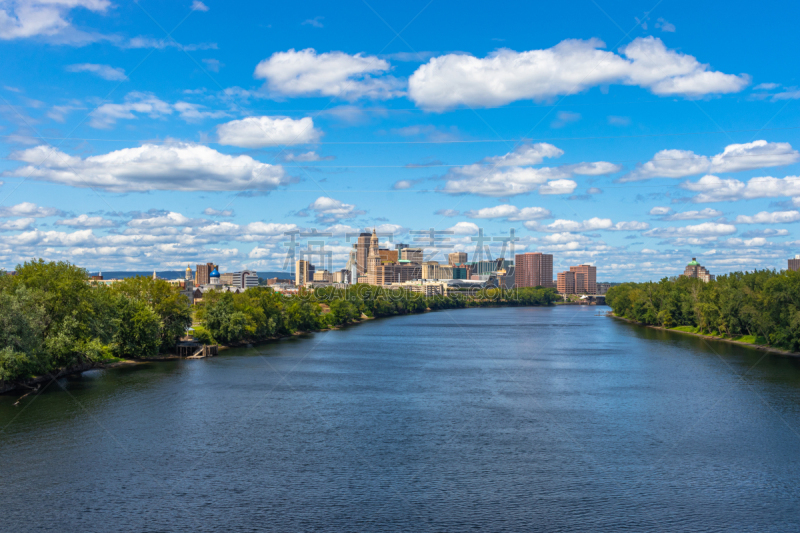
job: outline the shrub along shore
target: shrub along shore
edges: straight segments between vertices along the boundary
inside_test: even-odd
[[[615,316],[649,326],[749,345],[788,355],[799,355],[800,349],[800,272],[789,271],[758,270],[751,272],[733,272],[706,283],[698,279],[683,277],[665,278],[658,282],[628,283],[612,287],[606,296],[606,302],[612,309]]]
[[[540,287],[509,290],[493,289],[472,290],[450,296],[427,297],[413,292],[366,285],[353,285],[347,289],[323,288],[293,296],[285,296],[266,287],[251,288],[241,293],[213,292],[204,294],[203,301],[192,307],[175,284],[142,276],[125,279],[110,286],[91,284],[87,271],[65,262],[46,262],[41,259],[20,265],[15,276],[0,275],[0,385],[0,392],[24,388],[67,374],[125,362],[169,358],[179,338],[193,325],[196,339],[203,343],[227,346],[261,342],[298,334],[333,328],[371,318],[424,312],[430,310],[499,306],[547,306],[558,300],[557,291]]]

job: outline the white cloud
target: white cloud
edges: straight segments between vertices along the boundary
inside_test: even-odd
[[[766,211],[760,212],[753,216],[739,215],[736,219],[736,223],[749,224],[778,224],[795,222],[800,220],[800,213],[796,210],[788,211],[768,212]]]
[[[322,22],[321,21],[325,18],[322,16],[318,16],[311,19],[308,19],[301,23],[301,25],[309,25],[318,28],[323,28],[324,26]]]
[[[759,90],[764,90],[768,91],[776,89],[780,87],[781,85],[777,83],[774,83],[769,82],[765,83],[761,83],[752,88],[754,91]]]
[[[439,111],[458,106],[483,107],[504,105],[517,100],[542,100],[560,95],[575,94],[596,86],[613,84],[636,85],[662,96],[678,95],[695,98],[705,95],[738,92],[750,82],[747,75],[738,76],[712,71],[693,57],[668,50],[659,38],[638,38],[621,50],[621,55],[600,49],[605,45],[599,40],[565,40],[552,48],[523,52],[501,49],[482,59],[466,54],[449,54],[433,58],[419,68],[409,79],[409,97],[420,107]]]
[[[529,229],[536,231],[561,233],[566,232],[576,232],[593,231],[603,229],[608,229],[613,227],[612,219],[602,219],[598,217],[595,217],[581,222],[564,219],[558,219],[551,223],[546,225],[541,225],[537,222],[526,222],[524,225]]]
[[[357,234],[362,231],[358,228],[354,227],[344,224],[335,224],[330,226],[323,231],[326,233],[330,233],[336,235]]]
[[[13,2],[3,2],[0,6],[0,39],[5,40],[28,38],[38,36],[48,37],[54,41],[70,44],[84,44],[98,39],[99,37],[75,29],[67,19],[67,15],[70,10],[80,7],[98,13],[104,13],[111,4],[108,0],[25,0]]]
[[[160,50],[168,48],[176,48],[185,51],[192,51],[218,49],[218,45],[215,43],[182,44],[169,37],[155,38],[144,36],[138,36],[120,44],[120,47],[134,49],[143,48]]]
[[[660,29],[664,32],[675,32],[676,28],[674,24],[670,23],[660,16],[655,23],[655,27]]]
[[[352,219],[366,212],[357,210],[355,205],[351,204],[347,204],[332,198],[323,196],[318,198],[307,208],[313,212],[318,222],[323,223],[332,223],[339,220]]]
[[[321,156],[314,151],[311,151],[297,154],[293,153],[287,153],[283,156],[283,160],[289,162],[315,162],[317,161],[332,160],[336,158],[333,156]]]
[[[402,94],[401,82],[390,76],[380,77],[390,70],[389,62],[374,56],[365,56],[361,54],[350,55],[343,52],[318,53],[312,48],[298,51],[291,49],[285,52],[276,52],[271,57],[260,62],[255,69],[255,78],[266,80],[266,90],[277,95],[294,96],[325,96],[353,100],[361,98],[383,99],[395,97]]]
[[[35,218],[21,218],[19,219],[11,220],[3,222],[0,222],[0,231],[22,231],[27,229],[35,222]]]
[[[118,120],[127,119],[134,119],[138,117],[135,113],[145,114],[153,118],[155,118],[170,114],[174,111],[170,105],[151,94],[138,92],[132,92],[125,96],[125,102],[121,104],[103,104],[91,112],[90,126],[100,129],[107,129],[113,126]]]
[[[458,210],[450,209],[440,209],[435,212],[436,215],[438,215],[446,217],[452,217],[459,216],[459,213],[460,214]]]
[[[68,219],[59,220],[54,224],[74,227],[91,228],[112,227],[117,225],[113,220],[106,219],[101,216],[91,216],[84,214],[82,214],[77,217]]]
[[[100,129],[108,129],[115,125],[118,120],[127,120],[136,119],[141,115],[145,115],[151,118],[158,118],[170,115],[177,111],[180,118],[188,122],[195,122],[211,118],[220,118],[229,116],[228,112],[220,110],[207,110],[204,105],[180,101],[170,104],[149,93],[138,92],[134,91],[126,95],[123,103],[110,103],[99,106],[90,113],[91,118],[90,126]]]
[[[65,67],[68,72],[78,73],[79,72],[88,72],[96,75],[106,80],[113,81],[123,81],[128,79],[123,68],[116,67],[112,67],[108,65],[98,64],[84,63],[82,64],[75,64]]]
[[[190,219],[180,213],[174,212],[170,212],[165,214],[133,219],[128,222],[127,225],[134,228],[155,228],[162,227],[189,226],[202,224],[204,221],[197,219]]]
[[[784,178],[764,177],[756,177],[744,182],[734,179],[724,179],[711,175],[706,175],[696,182],[684,182],[681,187],[691,191],[700,193],[692,199],[693,202],[702,203],[773,197],[795,197],[800,196],[800,176],[788,176]]]
[[[210,58],[205,58],[201,60],[206,66],[207,70],[214,72],[219,72],[220,68],[224,66],[218,59]]]
[[[477,210],[471,210],[465,213],[465,216],[472,218],[485,219],[504,218],[513,221],[517,221],[538,220],[552,217],[551,211],[541,207],[527,207],[520,209],[515,206],[506,204],[484,208]]]
[[[248,148],[258,148],[270,146],[304,144],[316,142],[322,133],[314,128],[313,119],[308,116],[298,120],[286,117],[275,117],[262,116],[258,117],[248,117],[240,120],[236,120],[216,126],[220,144]]]
[[[619,222],[615,224],[611,227],[606,229],[617,231],[641,231],[649,229],[650,225],[646,222],[632,221],[627,221],[625,222]]]
[[[556,128],[560,128],[565,126],[568,124],[579,121],[581,119],[581,115],[579,113],[564,111],[559,111],[557,114],[557,118],[551,123],[551,127]]]
[[[546,158],[558,158],[565,153],[560,149],[551,144],[545,143],[538,143],[536,144],[524,144],[520,145],[510,152],[502,156],[489,157],[484,159],[484,163],[498,167],[525,166],[540,164]]]
[[[33,203],[27,202],[23,202],[10,207],[0,206],[0,217],[34,217],[38,218],[43,217],[58,216],[62,214],[60,210],[52,208],[41,207]]]
[[[588,175],[592,176],[609,174],[617,172],[623,168],[621,166],[608,162],[601,161],[597,162],[586,162],[573,165],[568,165],[564,167],[574,174],[581,175]]]
[[[414,186],[414,181],[412,180],[399,180],[393,184],[393,189],[398,190],[402,190],[409,189]]]
[[[208,216],[223,217],[229,217],[233,216],[233,210],[229,209],[219,210],[209,207],[204,210],[203,213]]]
[[[209,11],[209,9],[202,1],[198,0],[193,0],[191,8],[194,11],[200,11],[205,12]]]
[[[139,147],[123,149],[100,155],[83,158],[68,155],[59,151],[50,154],[51,148],[44,145],[11,154],[12,159],[25,162],[31,165],[5,173],[11,175],[28,175],[33,179],[80,187],[95,187],[114,192],[146,192],[152,190],[215,191],[270,190],[290,182],[281,166],[262,163],[246,155],[234,156],[223,154],[205,146],[182,143],[163,145],[146,144]]]
[[[743,144],[733,144],[725,147],[723,153],[712,157],[710,173],[722,172],[735,172],[760,168],[788,165],[800,161],[800,153],[792,148],[789,143],[770,143],[764,140],[760,140],[749,143]]]
[[[451,227],[446,230],[456,235],[473,235],[478,233],[479,229],[476,223],[462,221]]]
[[[711,208],[706,208],[702,210],[695,210],[673,213],[671,209],[656,207],[651,210],[650,214],[655,215],[661,215],[661,219],[667,221],[697,220],[720,217],[724,214],[722,212]]]
[[[450,170],[448,174],[448,179],[443,189],[445,193],[454,194],[469,193],[487,196],[504,197],[527,193],[537,190],[542,185],[552,178],[561,178],[570,175],[561,170],[553,168],[539,168],[509,167],[501,169],[490,166],[476,164],[463,167],[457,167]]]
[[[179,114],[180,118],[188,122],[196,122],[211,118],[220,118],[229,116],[228,112],[220,110],[206,110],[206,106],[199,104],[190,103],[182,101],[179,101],[174,104],[174,108]]]
[[[712,237],[731,234],[737,231],[735,226],[731,224],[706,222],[700,224],[681,227],[673,227],[655,228],[645,233],[644,236],[665,238],[674,237]]]
[[[565,179],[560,179],[551,181],[539,187],[539,194],[571,194],[577,186],[576,181]]]
[[[727,145],[723,152],[710,158],[685,150],[661,150],[650,161],[639,166],[633,171],[620,179],[620,182],[638,181],[654,178],[680,178],[708,172],[735,172],[760,168],[788,165],[800,161],[800,153],[792,148],[789,143],[771,143],[764,140],[760,140],[749,143]]]
[[[765,238],[761,237],[757,237],[750,239],[730,238],[725,240],[722,244],[726,246],[731,247],[738,248],[743,246],[748,247],[759,247],[764,246],[772,243],[768,243]]]
[[[244,228],[246,233],[268,236],[273,236],[282,235],[287,232],[297,230],[298,228],[296,224],[274,223],[267,223],[258,221],[247,224]]]
[[[481,162],[465,166],[451,168],[445,177],[447,181],[441,191],[450,194],[472,193],[486,196],[505,197],[537,191],[543,194],[571,194],[577,186],[576,182],[566,179],[573,174],[595,175],[615,171],[620,167],[606,162],[582,163],[557,167],[530,168],[528,165],[540,164],[544,158],[560,157],[564,152],[556,147],[546,143],[520,145],[505,155],[484,158]]]

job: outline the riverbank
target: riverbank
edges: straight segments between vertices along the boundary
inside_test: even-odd
[[[39,392],[43,385],[55,380],[93,370],[104,370],[149,363],[173,361],[184,359],[188,359],[192,357],[183,358],[174,354],[165,355],[160,357],[119,359],[104,361],[89,362],[59,369],[55,372],[44,375],[35,376],[25,380],[0,384],[0,394],[12,394],[24,392],[23,398],[29,394]],[[322,330],[306,331],[299,331],[289,334],[227,345],[219,345],[217,350],[222,351],[234,348],[252,347],[307,334],[342,329],[340,328],[360,324],[374,318],[363,316],[344,326],[336,326]],[[431,312],[429,308],[424,312]]]
[[[800,358],[800,353],[786,350],[763,344],[756,343],[755,340],[751,341],[742,339],[748,337],[731,338],[690,331],[688,326],[680,326],[673,328],[668,328],[646,324],[627,318],[616,315],[612,312],[608,312],[607,316],[633,324],[653,329],[690,335],[708,340],[720,341],[752,348],[771,353],[788,357]]]

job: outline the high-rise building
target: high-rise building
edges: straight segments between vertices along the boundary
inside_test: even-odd
[[[581,294],[593,295],[597,294],[596,277],[596,267],[591,265],[580,265],[576,266],[570,266],[570,271],[576,273],[575,282],[575,294]]]
[[[448,254],[448,264],[452,266],[453,265],[458,265],[466,263],[468,259],[468,254],[465,252],[455,252]]]
[[[379,243],[376,231],[374,227],[370,240],[369,253],[367,259],[367,272],[368,284],[373,285],[378,285],[378,269],[381,265],[381,259],[379,251]]]
[[[331,282],[333,281],[331,273],[327,270],[322,270],[320,271],[315,271],[313,277],[313,281],[326,282]]]
[[[359,235],[357,242],[355,245],[356,251],[356,265],[358,276],[366,275],[368,268],[368,259],[371,235],[372,234],[364,232]]]
[[[800,255],[795,255],[795,259],[789,259],[788,262],[788,269],[791,271],[796,271],[800,270]]]
[[[218,268],[214,263],[207,263],[203,265],[198,264],[196,268],[195,277],[195,286],[209,285],[210,279],[209,274]]]
[[[401,254],[400,259],[406,261],[413,263],[421,264],[423,261],[423,248],[412,248],[409,247],[401,249],[400,254]]]
[[[683,276],[700,279],[706,282],[713,281],[715,278],[715,276],[710,274],[708,270],[697,262],[696,258],[692,258],[692,260],[687,266],[684,271]]]
[[[304,285],[309,282],[313,281],[314,277],[315,267],[306,260],[296,260],[295,279],[295,284],[299,287]]]
[[[225,273],[220,275],[220,280],[223,285],[227,285],[244,290],[250,288],[259,286],[259,281],[257,272],[253,271],[245,270],[231,273]]]
[[[381,263],[397,263],[399,258],[398,255],[398,250],[379,249],[379,254],[381,258]]]
[[[543,254],[539,252],[527,252],[529,253],[515,255],[515,283],[516,287],[534,287],[538,286],[547,287],[553,287],[553,255],[549,254]]]
[[[444,279],[453,279],[453,265],[443,265],[437,262],[429,261],[421,263],[421,268],[420,275],[421,279],[433,280]]]
[[[571,271],[566,271],[557,273],[557,291],[561,294],[575,294],[575,272]]]

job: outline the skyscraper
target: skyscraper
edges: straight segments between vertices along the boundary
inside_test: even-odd
[[[358,238],[357,242],[355,246],[356,250],[356,261],[357,275],[362,276],[367,275],[368,265],[368,259],[371,234],[369,233],[361,233]]]
[[[379,250],[379,241],[377,236],[376,229],[374,229],[370,239],[369,251],[366,263],[368,268],[367,271],[368,283],[371,285],[377,285],[378,281],[377,277],[379,268],[381,264],[381,258]]]
[[[788,270],[793,271],[795,271],[800,270],[800,255],[795,255],[794,259],[789,259],[788,262]]]
[[[575,293],[582,294],[593,295],[597,293],[596,280],[596,267],[591,265],[579,265],[577,266],[570,266],[570,271],[575,273]]]
[[[527,252],[529,253],[515,255],[515,283],[516,287],[534,287],[538,286],[547,287],[553,287],[553,255],[536,252]]]

